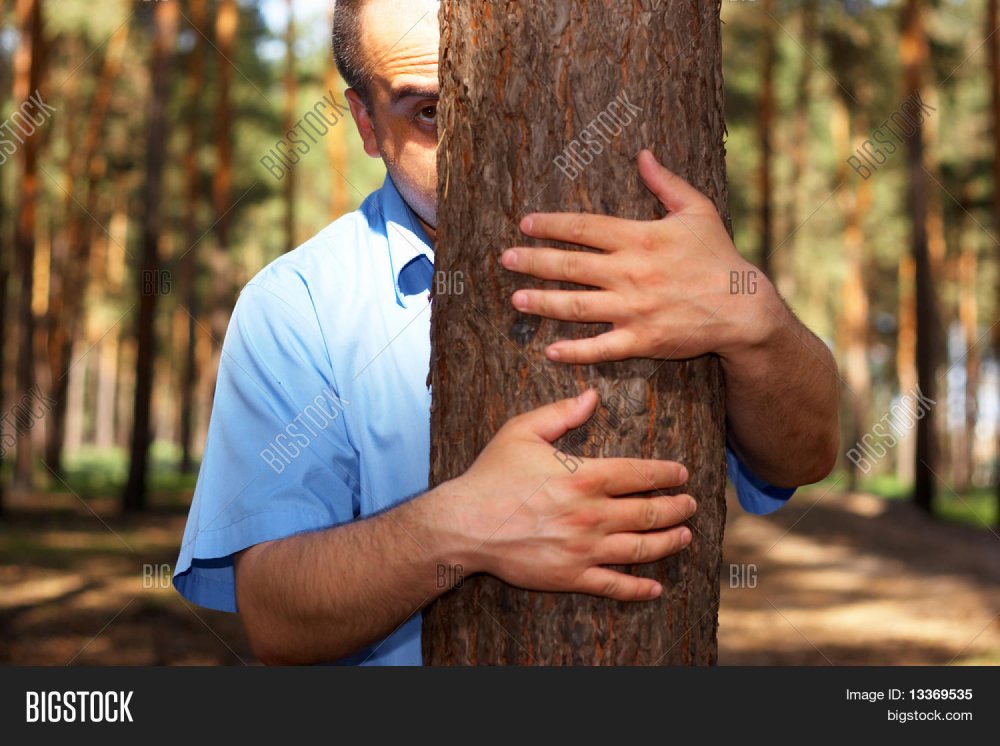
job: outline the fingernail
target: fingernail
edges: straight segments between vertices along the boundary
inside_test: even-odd
[[[684,527],[681,531],[681,542],[682,546],[686,546],[690,543],[692,536],[691,531]]]
[[[661,584],[657,583],[653,588],[650,595],[651,598],[656,598],[661,596],[663,591],[663,587]]]
[[[693,497],[689,497],[689,512],[693,513],[697,511],[697,502]]]
[[[522,231],[527,232],[531,232],[533,225],[533,220],[530,216],[524,218],[521,223]]]
[[[506,250],[502,255],[502,263],[504,267],[510,268],[515,266],[517,261],[517,252],[513,250]]]
[[[683,466],[680,467],[679,478],[680,482],[683,483],[687,481],[689,477],[688,470]]]
[[[547,356],[554,361],[558,361],[560,358],[560,353],[558,349],[554,348],[548,348],[546,351]]]
[[[513,304],[518,310],[523,310],[527,307],[528,297],[526,293],[522,291],[518,291],[514,293],[512,298]]]

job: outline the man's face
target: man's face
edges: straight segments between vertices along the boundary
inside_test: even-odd
[[[362,23],[362,47],[371,71],[369,90],[371,107],[367,112],[361,100],[353,91],[348,91],[348,98],[368,155],[382,158],[400,193],[424,224],[433,239],[437,223],[436,118],[439,87],[438,78],[438,51],[439,47],[438,0],[368,0]]]

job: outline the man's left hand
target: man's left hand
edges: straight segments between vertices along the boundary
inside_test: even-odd
[[[521,231],[531,237],[599,249],[602,253],[566,249],[515,247],[503,253],[502,262],[507,269],[545,280],[570,282],[595,288],[591,290],[520,289],[512,295],[513,306],[525,313],[575,322],[607,322],[614,328],[595,337],[555,342],[546,349],[548,358],[562,363],[586,364],[631,358],[687,359],[713,352],[725,357],[766,342],[785,311],[768,279],[738,253],[713,202],[681,178],[660,165],[649,150],[639,156],[639,172],[645,184],[669,212],[662,220],[636,221],[600,215],[560,213],[527,215],[521,223]]]

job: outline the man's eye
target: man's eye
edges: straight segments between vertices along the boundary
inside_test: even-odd
[[[430,125],[432,126],[436,124],[436,115],[437,105],[431,105],[423,108],[417,113],[416,118],[421,124]]]

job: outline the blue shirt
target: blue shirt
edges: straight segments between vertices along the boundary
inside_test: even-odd
[[[382,188],[368,197],[359,210],[336,221],[299,248],[271,263],[246,286],[237,301],[225,339],[205,451],[174,577],[175,587],[190,601],[216,610],[237,611],[232,555],[255,544],[334,526],[375,514],[427,490],[429,470],[430,391],[427,385],[430,356],[430,292],[434,254],[418,221],[387,176]],[[418,612],[384,640],[339,662],[344,663],[420,665],[421,661],[420,616]],[[795,490],[770,487],[754,477],[727,448],[727,465],[744,510],[764,514],[780,507]]]

